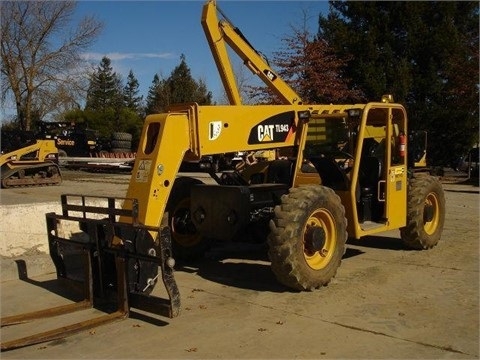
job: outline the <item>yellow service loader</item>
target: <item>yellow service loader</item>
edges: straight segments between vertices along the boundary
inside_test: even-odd
[[[245,38],[218,9],[214,0],[210,0],[204,4],[201,22],[230,102],[224,106],[201,106],[195,103],[173,106],[165,113],[146,117],[126,199],[96,198],[80,195],[62,195],[62,214],[46,214],[50,251],[59,279],[83,282],[87,306],[96,306],[112,299],[119,310],[82,325],[82,329],[128,315],[129,307],[137,307],[175,317],[180,312],[180,296],[174,277],[175,259],[200,256],[212,239],[219,241],[240,241],[247,235],[268,244],[272,270],[280,283],[294,290],[311,290],[327,285],[335,275],[345,252],[348,236],[357,239],[397,228],[406,246],[415,249],[430,249],[438,243],[444,226],[445,200],[441,184],[434,176],[408,167],[407,114],[405,108],[387,95],[375,102],[339,105],[304,104],[298,94],[276,74]],[[180,176],[179,169],[183,159],[240,151],[246,153],[273,151],[276,156],[238,166],[239,170],[211,173],[212,182],[203,183],[196,178]],[[263,81],[283,102],[278,105],[243,105],[229,58],[228,46],[238,55],[247,67]],[[1,346],[10,348],[63,336],[72,331],[78,331],[77,325],[59,331]],[[161,278],[167,298],[154,296],[151,291]],[[77,223],[79,231],[65,234],[65,222]],[[106,206],[91,205],[90,200],[105,200]],[[83,269],[80,273],[77,266],[83,263]]]
[[[5,152],[0,155],[1,187],[3,188],[52,185],[59,185],[62,181],[61,173],[58,164],[58,151],[53,140],[37,140],[33,143],[24,145],[17,149]]]

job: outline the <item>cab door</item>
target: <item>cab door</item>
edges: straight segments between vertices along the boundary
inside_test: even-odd
[[[398,228],[406,225],[407,184],[407,155],[406,136],[407,132],[406,125],[407,124],[406,113],[403,107],[399,106],[393,106],[388,109],[388,119],[386,140],[388,145],[386,147],[386,177],[383,184],[381,183],[379,187],[378,199],[385,202],[385,216],[389,228]]]
[[[358,146],[363,145],[355,152],[361,156],[358,172],[358,181],[356,195],[360,193],[360,200],[357,204],[358,225],[355,233],[358,239],[363,236],[399,228],[406,225],[407,172],[407,157],[406,146],[403,142],[402,136],[407,133],[406,124],[406,113],[402,105],[391,103],[371,103],[366,107],[363,117]]]

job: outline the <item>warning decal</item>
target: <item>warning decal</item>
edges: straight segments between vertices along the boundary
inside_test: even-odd
[[[220,121],[213,121],[209,123],[209,140],[212,141],[217,139],[220,135],[222,128],[222,122]]]
[[[136,182],[147,182],[150,174],[150,172],[152,160],[140,160],[140,161],[135,177]]]

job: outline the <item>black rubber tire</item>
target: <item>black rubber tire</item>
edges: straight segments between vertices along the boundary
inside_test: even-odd
[[[187,177],[180,177],[175,180],[166,208],[168,212],[168,223],[171,231],[172,245],[172,249],[174,258],[179,260],[190,261],[203,257],[210,245],[210,241],[198,233],[190,217],[190,190],[193,185],[198,184],[202,184],[202,182],[196,179]]]
[[[131,148],[131,141],[123,140],[112,140],[111,143],[112,148],[116,148],[129,149],[130,152]]]
[[[131,141],[132,139],[132,134],[124,132],[113,132],[112,135],[112,140],[127,141]]]
[[[68,155],[67,154],[63,149],[58,149],[58,165],[64,167],[62,166],[66,166],[68,164],[67,160],[64,159],[67,158]]]
[[[275,217],[270,222],[270,233],[268,237],[269,253],[272,270],[279,282],[294,290],[312,290],[328,284],[335,275],[345,252],[345,245],[347,238],[345,210],[338,195],[330,188],[318,185],[307,185],[291,189],[290,193],[282,196],[280,205],[275,207]],[[318,251],[308,249],[307,241],[309,229],[322,229],[325,241]]]
[[[426,175],[411,179],[409,182],[407,198],[407,225],[400,229],[401,239],[406,246],[413,249],[422,250],[430,249],[437,245],[442,233],[445,219],[445,198],[443,189],[439,180],[435,177]],[[428,206],[432,206],[433,214],[431,221],[425,220],[425,210]]]

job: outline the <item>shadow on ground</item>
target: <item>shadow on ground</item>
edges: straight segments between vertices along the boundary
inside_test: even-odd
[[[223,243],[214,247],[202,258],[195,261],[178,263],[177,270],[196,274],[208,280],[228,286],[258,291],[267,291],[279,293],[296,291],[279,284],[270,267],[266,244]],[[348,239],[343,261],[348,261],[348,259],[368,253],[369,249],[377,249],[397,251],[403,251],[407,250],[399,238],[380,236],[368,236],[360,240]]]

